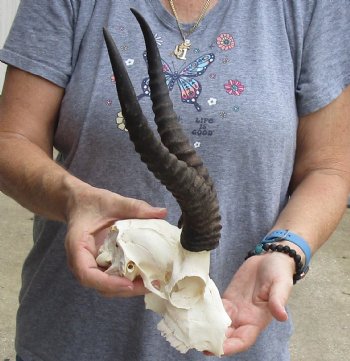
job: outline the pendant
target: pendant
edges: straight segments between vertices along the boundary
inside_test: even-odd
[[[179,44],[175,47],[174,54],[178,59],[182,60],[186,60],[186,55],[188,50],[190,49],[191,43],[189,39],[185,39],[184,42],[183,42]]]

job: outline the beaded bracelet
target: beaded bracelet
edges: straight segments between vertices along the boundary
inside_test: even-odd
[[[293,249],[292,250],[289,246],[277,245],[273,243],[271,244],[266,243],[262,244],[260,242],[253,250],[249,251],[247,256],[246,256],[245,260],[255,255],[259,255],[270,251],[273,252],[280,252],[285,254],[289,256],[294,259],[296,272],[293,276],[293,284],[296,284],[297,281],[304,278],[310,267],[304,267],[304,266],[301,260],[301,256]],[[280,240],[283,241],[283,239]]]

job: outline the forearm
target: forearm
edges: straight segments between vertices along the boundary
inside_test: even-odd
[[[288,229],[292,232],[297,234],[306,240],[310,246],[312,252],[316,251],[330,236],[337,226],[344,212],[348,196],[350,192],[350,99],[350,87],[348,87],[339,97],[330,104],[316,112],[300,118],[298,129],[296,154],[293,175],[291,185],[292,194],[290,200],[275,224],[274,229]]]
[[[9,133],[0,133],[0,190],[15,200],[23,206],[33,212],[54,220],[66,221],[67,215],[67,208],[69,199],[73,197],[73,191],[77,191],[85,188],[90,188],[87,184],[77,179],[57,164],[41,149],[22,136],[16,135]]]
[[[290,200],[278,218],[272,230],[281,229],[287,229],[305,239],[310,246],[313,254],[328,239],[337,226],[343,215],[346,208],[346,202],[349,192],[349,181],[344,173],[333,171],[326,171],[318,170],[309,173],[300,183],[292,194]]]

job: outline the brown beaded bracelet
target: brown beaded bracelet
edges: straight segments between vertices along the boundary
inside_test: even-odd
[[[300,279],[304,278],[309,269],[308,266],[305,270],[303,264],[301,260],[301,256],[293,249],[288,246],[281,245],[281,244],[277,245],[274,243],[265,243],[263,244],[258,244],[253,250],[249,251],[247,256],[246,256],[245,260],[253,256],[263,254],[265,250],[265,252],[280,252],[285,254],[289,256],[294,259],[296,272],[293,276],[293,285]]]

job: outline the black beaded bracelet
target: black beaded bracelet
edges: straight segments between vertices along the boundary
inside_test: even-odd
[[[285,254],[289,256],[294,259],[296,272],[293,276],[293,284],[294,284],[305,276],[309,269],[308,266],[305,270],[303,264],[301,260],[301,256],[293,249],[292,250],[289,246],[285,246],[280,244],[276,245],[274,242],[270,244],[266,243],[264,244],[258,244],[253,250],[249,251],[247,256],[246,256],[245,260],[253,256],[263,254],[265,250],[265,252],[280,252]]]

